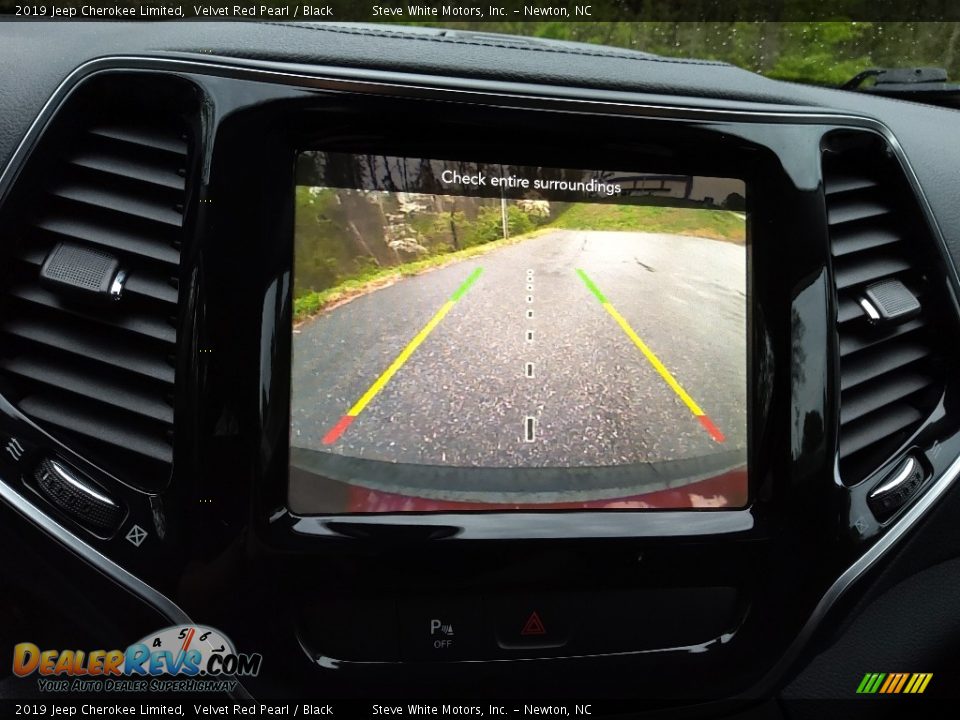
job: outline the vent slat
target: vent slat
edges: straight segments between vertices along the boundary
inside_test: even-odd
[[[25,397],[20,403],[21,410],[29,417],[125,450],[170,465],[173,459],[173,448],[162,439],[162,431],[151,432],[132,421],[122,422],[115,415],[95,412],[90,405],[73,402],[64,397],[55,400],[39,395]]]
[[[900,236],[891,229],[880,227],[866,228],[854,227],[844,232],[839,230],[831,234],[831,251],[834,257],[841,257],[855,253],[891,245],[900,241]]]
[[[99,208],[159,223],[180,230],[183,220],[182,215],[174,206],[152,198],[148,199],[136,194],[115,189],[106,189],[81,183],[76,181],[63,181],[50,188],[50,195],[93,208]]]
[[[92,135],[111,140],[145,147],[181,156],[186,156],[188,147],[186,141],[182,138],[149,131],[145,129],[114,126],[97,126],[87,131]]]
[[[174,382],[174,368],[160,355],[128,343],[124,343],[105,337],[89,328],[67,327],[48,321],[11,318],[0,325],[0,330],[14,336],[58,350],[102,363],[118,369],[128,371],[170,384]]]
[[[13,286],[8,290],[9,295],[23,301],[68,314],[87,320],[141,335],[171,344],[176,341],[176,329],[168,322],[161,318],[143,314],[123,314],[112,308],[106,311],[102,308],[91,310],[85,306],[66,303],[58,296],[39,286],[20,283]]]
[[[868,328],[861,332],[856,334],[849,332],[841,335],[839,343],[841,358],[904,335],[924,327],[926,323],[924,317],[920,316],[896,326],[891,329],[879,330]]]
[[[934,380],[931,375],[919,372],[904,372],[893,378],[883,378],[875,383],[867,383],[843,395],[841,406],[841,425],[845,425],[881,408],[895,403],[933,384]]]
[[[840,196],[831,200],[827,210],[828,224],[832,226],[884,216],[890,213],[891,209],[886,203],[872,199],[852,195],[848,196]]]
[[[881,441],[888,441],[891,437],[919,423],[922,419],[921,413],[915,408],[905,403],[901,403],[890,407],[883,411],[872,414],[859,421],[847,425],[840,437],[838,454],[840,458],[844,459]]]
[[[130,276],[125,285],[125,293],[130,293],[173,305],[178,301],[178,290],[170,282],[136,273]]]
[[[100,373],[82,372],[47,360],[34,357],[25,358],[21,356],[0,361],[0,368],[14,374],[54,388],[58,388],[123,410],[129,413],[168,424],[173,424],[173,408],[163,401],[159,393],[146,392],[137,384],[122,381],[115,377],[109,378]]]
[[[838,297],[838,306],[837,311],[838,319],[838,323],[846,323],[853,320],[862,318],[865,314],[862,308],[854,299],[844,296]]]
[[[90,151],[78,151],[67,161],[72,165],[125,179],[130,179],[172,190],[183,191],[185,187],[185,178],[175,171],[159,166],[146,164],[118,156]]]
[[[856,285],[874,281],[910,269],[911,264],[897,254],[881,253],[873,255],[855,258],[851,261],[839,260],[834,264],[834,276],[837,289],[842,290]]]
[[[34,266],[39,267],[43,264],[47,254],[47,248],[33,246],[22,247],[18,253],[17,257],[24,262]]]
[[[154,237],[142,231],[135,233],[113,227],[106,223],[75,217],[53,214],[42,217],[33,223],[36,228],[65,238],[79,240],[96,246],[103,249],[119,251],[151,261],[157,261],[173,266],[178,265],[180,260],[179,252],[168,239],[163,237],[163,233],[156,233]]]
[[[832,175],[825,178],[825,192],[828,196],[842,193],[869,189],[877,187],[878,183],[873,178],[857,175]]]
[[[844,391],[897,369],[904,367],[925,357],[930,354],[930,348],[924,343],[908,340],[868,352],[862,352],[843,361],[841,376],[841,390]]]

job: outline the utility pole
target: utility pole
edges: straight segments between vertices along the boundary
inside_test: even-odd
[[[503,239],[507,239],[509,237],[508,228],[508,224],[507,203],[504,190],[501,187],[501,205],[502,227],[502,233]]]

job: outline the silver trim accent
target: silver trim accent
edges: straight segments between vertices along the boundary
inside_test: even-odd
[[[445,665],[477,665],[540,661],[549,661],[560,662],[595,658],[632,657],[673,653],[699,654],[710,651],[710,648],[726,644],[734,637],[735,633],[726,633],[698,644],[633,650],[586,653],[582,652],[570,655],[534,655],[510,657],[448,660],[427,660],[426,664],[433,662],[441,663]],[[298,630],[295,635],[301,650],[308,659],[321,668],[332,670],[369,666],[393,666],[406,664],[409,660],[349,660],[331,657],[311,649],[303,639],[301,634]]]
[[[109,292],[111,298],[115,301],[119,300],[122,296],[125,284],[128,276],[126,271],[120,270],[113,280]]]
[[[122,567],[77,536],[48,517],[44,512],[21,495],[4,480],[0,477],[0,500],[4,501],[23,517],[60,544],[67,550],[140,599],[168,620],[172,625],[189,624],[197,624],[187,615],[185,611],[164,595]],[[238,679],[229,677],[237,683],[233,692],[224,693],[235,699],[253,699]]]
[[[275,78],[274,83],[291,85],[303,88],[322,88],[354,93],[400,95],[412,92],[435,92],[447,96],[456,94],[479,98],[527,100],[536,99],[569,106],[579,104],[600,108],[613,108],[654,114],[658,111],[696,116],[722,116],[756,120],[794,118],[817,122],[843,119],[879,122],[872,118],[829,111],[760,109],[765,103],[742,103],[756,105],[757,109],[731,109],[720,106],[709,108],[710,98],[689,97],[688,101],[706,101],[704,106],[694,106],[689,103],[672,105],[644,102],[640,100],[646,93],[543,85],[511,81],[479,80],[459,77],[372,70],[324,65],[307,66],[276,62],[261,62],[259,67],[244,63],[243,59],[221,58],[234,63],[203,61],[191,58],[168,58],[120,55],[95,59],[78,66],[71,75],[94,72],[100,69],[140,69],[135,66],[124,68],[120,63],[146,64],[152,69],[165,65],[175,66],[171,70],[211,75],[221,73],[234,79],[245,74],[260,78]],[[597,93],[616,100],[594,98]]]
[[[144,68],[209,74],[216,70],[230,77],[276,78],[281,83],[361,93],[433,92],[448,96],[459,95],[523,100],[540,99],[572,111],[578,104],[604,110],[617,109],[655,116],[665,114],[712,118],[725,116],[750,120],[783,119],[823,122],[851,122],[879,133],[889,142],[903,168],[930,225],[950,275],[952,290],[960,286],[960,280],[927,200],[896,136],[883,122],[874,117],[843,112],[748,110],[642,103],[643,94],[609,90],[591,91],[607,98],[620,97],[624,100],[590,99],[591,90],[558,86],[545,86],[490,80],[479,80],[327,66],[309,66],[310,72],[271,70],[234,60],[233,64],[198,60],[116,55],[93,59],[78,66],[59,84],[31,124],[0,176],[0,199],[24,164],[21,157],[36,140],[38,127],[49,122],[49,109],[65,100],[64,89],[73,90],[82,78],[100,71]],[[822,619],[839,597],[901,539],[952,485],[960,472],[959,456],[887,531],[829,587],[782,658],[753,690],[774,682],[796,658]],[[0,479],[0,497],[77,555],[96,566],[103,564],[112,571],[106,573],[159,610],[163,607],[190,621],[170,600],[50,520]]]
[[[860,305],[868,315],[870,322],[875,322],[880,319],[880,315],[877,310],[867,298],[861,298],[859,302]]]
[[[50,518],[38,507],[25,498],[5,481],[0,478],[0,497],[22,516],[57,541],[66,549],[98,570],[107,577],[121,585],[151,606],[174,624],[184,624],[192,622],[191,618],[175,603],[103,554],[98,550]]]
[[[907,460],[902,469],[897,475],[874,489],[869,493],[869,497],[873,498],[886,493],[902,484],[913,471],[917,462],[912,456],[908,456]]]
[[[102,503],[118,508],[119,506],[115,501],[108,497],[99,493],[76,478],[61,465],[53,460],[47,460],[49,465],[59,477],[79,490]]]
[[[730,509],[721,511],[706,511],[688,512],[663,510],[638,516],[627,534],[622,526],[611,523],[608,512],[587,510],[570,513],[549,514],[517,511],[510,514],[510,538],[515,540],[629,538],[695,537],[732,535],[749,531],[756,526],[749,509]],[[390,524],[401,526],[426,524],[461,528],[456,537],[464,540],[503,539],[502,529],[494,527],[467,527],[469,516],[461,513],[444,513],[434,519],[415,514],[408,516],[390,515]],[[346,523],[356,527],[368,525],[367,518],[361,515],[341,516],[299,516],[293,523],[292,529],[296,533],[309,536],[342,537],[340,533],[328,526]]]

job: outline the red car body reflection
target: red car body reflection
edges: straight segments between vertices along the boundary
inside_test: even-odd
[[[346,512],[355,513],[442,512],[526,510],[569,510],[735,508],[746,505],[748,488],[746,468],[743,468],[684,486],[624,497],[585,501],[548,503],[497,503],[448,501],[391,493],[354,486],[350,488]]]

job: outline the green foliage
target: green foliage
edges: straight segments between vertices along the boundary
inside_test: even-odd
[[[349,258],[348,242],[336,218],[338,213],[335,190],[299,187],[296,190],[296,220],[294,258],[297,284],[294,293],[298,295],[309,291],[330,287],[336,284],[344,274]]]
[[[373,258],[366,256],[359,256],[353,259],[354,270],[353,275],[354,278],[361,278],[371,276],[381,268]]]
[[[427,258],[402,264],[394,267],[379,268],[363,277],[353,277],[343,281],[336,286],[320,291],[311,291],[295,297],[294,302],[294,320],[299,322],[333,305],[382,285],[390,283],[402,277],[414,276],[435,268],[485,253],[504,245],[513,244],[535,235],[540,231],[535,231],[527,235],[518,235],[505,239],[497,240],[456,251],[432,255]]]
[[[462,236],[470,231],[471,223],[462,211],[455,212],[427,213],[419,214],[410,219],[409,224],[417,235],[419,240],[428,250],[431,254],[448,252],[457,249],[457,243],[461,247],[466,246]],[[456,245],[454,238],[454,227],[457,233]]]
[[[742,214],[733,211],[665,206],[625,205],[590,203],[556,203],[553,219],[527,213],[515,206],[508,206],[509,238],[502,238],[502,218],[499,203],[479,208],[475,221],[466,221],[462,213],[454,214],[455,222],[460,222],[464,245],[459,251],[442,241],[432,246],[431,254],[424,258],[391,266],[379,266],[368,256],[358,256],[353,259],[354,268],[348,276],[338,278],[336,284],[319,289],[305,290],[301,287],[295,294],[294,315],[298,322],[332,305],[403,277],[413,276],[437,267],[485,253],[502,246],[519,242],[553,228],[618,231],[638,231],[693,235],[740,243],[745,241],[745,226]],[[422,227],[429,228],[432,221],[428,212],[417,221],[424,221]],[[449,228],[449,212],[441,217]]]
[[[496,245],[504,241],[500,200],[462,199],[473,219],[464,210],[444,211],[425,209],[401,213],[397,198],[388,194],[364,194],[349,190],[337,190],[301,186],[296,189],[295,275],[294,297],[296,318],[306,317],[371,285],[418,272],[448,262],[452,256]],[[412,237],[426,249],[426,254],[413,258],[408,254],[390,249],[382,230],[384,218],[402,216],[399,233],[401,237]],[[548,219],[510,204],[507,209],[508,234],[512,238],[528,233]]]
[[[667,56],[719,60],[774,78],[830,85],[841,84],[869,67],[937,66],[946,68],[954,80],[960,78],[960,22],[848,22],[838,8],[835,22],[634,22],[626,20],[637,15],[623,10],[624,22],[512,22],[420,23],[488,32],[500,32],[621,47]],[[812,15],[822,14],[824,9],[817,7],[810,11]],[[769,16],[770,12],[759,12],[760,17]]]
[[[483,244],[503,238],[503,225],[501,209],[499,206],[487,206],[480,209],[475,220],[464,234],[463,246],[468,247]],[[507,207],[507,224],[508,236],[523,234],[531,231],[539,221],[539,218],[532,217],[513,204]]]
[[[797,50],[781,54],[769,71],[770,75],[781,79],[798,81],[813,80],[819,83],[837,85],[842,84],[873,64],[869,49],[864,42],[872,30],[872,23],[823,22],[819,23],[798,23],[793,29],[792,41]]]
[[[691,209],[665,206],[613,205],[590,203],[573,203],[551,223],[551,227],[580,230],[617,231],[638,231],[658,233],[693,235],[738,243],[745,243],[745,224],[742,215],[726,210]]]

